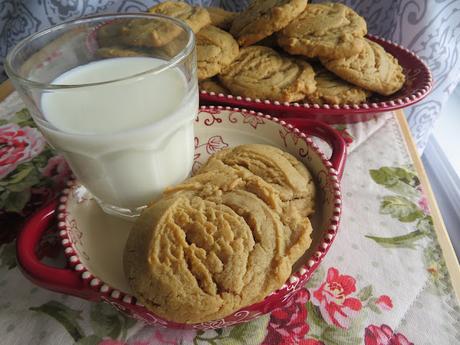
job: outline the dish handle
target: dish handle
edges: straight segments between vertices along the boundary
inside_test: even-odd
[[[284,118],[283,120],[291,124],[307,135],[317,137],[327,142],[332,147],[332,154],[329,160],[331,162],[332,166],[337,172],[339,179],[341,179],[345,165],[347,154],[347,144],[339,132],[332,127],[320,121],[310,119],[294,118]]]
[[[58,202],[54,201],[42,208],[29,218],[18,235],[16,245],[18,264],[24,275],[35,284],[50,290],[94,301],[99,299],[98,294],[88,286],[86,282],[73,270],[65,268],[58,268],[46,265],[40,261],[36,253],[36,249],[46,229],[50,227],[55,220],[55,212]]]

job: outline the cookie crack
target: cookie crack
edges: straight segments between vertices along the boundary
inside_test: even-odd
[[[202,267],[207,271],[204,273],[211,277],[211,281],[215,290],[217,290],[217,285],[213,275],[210,271],[206,264],[194,253],[192,255],[191,251],[197,250],[201,250],[207,255],[208,251],[190,240],[188,236],[189,232],[180,224],[172,217],[173,224],[181,231],[186,242],[188,246],[187,248],[182,247],[184,262],[186,264],[188,272],[194,277],[196,282],[198,286],[204,293],[212,295],[211,291],[205,287],[204,279],[197,276],[197,272],[194,272],[192,259],[192,256],[201,263]],[[187,206],[192,207],[189,203]],[[181,208],[186,211],[185,207]]]

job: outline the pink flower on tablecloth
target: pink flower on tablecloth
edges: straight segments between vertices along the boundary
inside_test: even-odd
[[[384,324],[379,327],[375,325],[371,325],[366,328],[364,338],[365,345],[415,345],[408,340],[405,336],[400,333],[396,333],[387,325]]]
[[[71,170],[66,161],[62,155],[57,155],[52,157],[48,160],[47,165],[43,168],[42,172],[43,176],[51,178],[55,183],[58,188],[62,188],[65,184],[71,174]]]
[[[29,161],[41,153],[45,146],[45,141],[37,129],[26,127],[21,128],[16,124],[9,123],[0,127],[0,179],[6,176],[11,172],[15,170],[19,164]]]
[[[355,297],[346,297],[356,291],[356,282],[353,277],[346,275],[341,275],[336,268],[331,267],[328,271],[326,281],[322,283],[320,287],[312,293],[311,303],[319,307],[322,317],[328,324],[347,329],[350,325],[350,320],[358,314],[362,307],[361,301]]]
[[[385,295],[381,295],[377,300],[375,303],[380,309],[384,311],[388,311],[392,309],[393,308],[393,304],[391,299],[389,296]]]
[[[325,344],[321,341],[311,338],[307,339],[305,339],[300,341],[297,345],[323,345]]]
[[[296,294],[281,308],[274,310],[271,315],[268,327],[268,333],[262,344],[263,345],[273,344],[286,345],[297,344],[301,342],[309,330],[309,326],[306,321],[307,317],[307,310],[305,305],[309,298],[309,292],[303,289]]]
[[[430,211],[427,198],[425,197],[427,196],[423,196],[419,199],[418,204],[418,205],[420,208],[424,213],[429,215],[430,213]]]

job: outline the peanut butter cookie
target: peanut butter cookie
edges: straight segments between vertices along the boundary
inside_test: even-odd
[[[197,72],[199,80],[203,80],[214,76],[221,72],[226,67],[231,64],[238,55],[239,51],[239,46],[233,37],[228,33],[212,25],[209,25],[199,31],[196,35],[197,63],[198,70]]]
[[[96,50],[95,55],[100,58],[105,58],[124,57],[149,56],[149,54],[143,50],[137,49],[128,48],[119,46],[113,46],[111,47],[103,47]]]
[[[200,90],[204,90],[208,92],[213,92],[217,94],[229,94],[230,92],[225,87],[220,84],[218,80],[212,79],[206,79],[199,82],[199,86]]]
[[[150,47],[163,47],[179,36],[183,31],[177,26],[169,22],[159,20],[155,21],[147,19],[133,19],[121,28],[120,33],[120,38],[124,44],[133,46]],[[211,22],[209,14],[204,8],[198,7],[193,7],[184,2],[180,2],[166,1],[155,6],[149,9],[150,13],[160,14],[181,19],[191,27],[192,31],[196,33]]]
[[[230,32],[237,40],[240,45],[245,47],[253,44],[259,41],[277,31],[285,27],[305,9],[307,2],[306,0],[253,0],[249,5],[246,10],[237,16],[233,21]]]
[[[267,202],[274,210],[283,215],[291,215],[293,220],[303,219],[314,212],[315,198],[315,186],[311,174],[303,164],[290,154],[272,146],[257,144],[247,144],[231,148],[224,149],[211,156],[207,163],[201,167],[197,173],[200,174],[207,172],[222,170],[226,167],[241,168],[260,178],[271,186],[279,196],[280,204],[273,201]],[[297,228],[291,224],[291,228]]]
[[[209,7],[207,8],[206,8],[210,16],[211,20],[211,24],[220,28],[224,30],[229,30],[231,26],[233,21],[239,13],[227,11],[221,8],[217,7]]]
[[[364,48],[363,38],[367,31],[367,25],[364,19],[348,7],[339,3],[325,3],[323,4],[311,4],[307,5],[304,11],[287,26],[284,29],[277,33],[278,43],[284,50],[291,54],[303,55],[311,58],[321,56],[329,58],[349,57],[358,53]]]
[[[147,19],[133,19],[120,28],[120,34],[119,38],[123,44],[131,46],[144,47],[163,47],[169,43],[181,34],[181,29],[172,23],[165,21],[155,21]]]
[[[243,307],[259,301],[282,285],[290,275],[294,263],[303,255],[310,245],[311,224],[306,216],[308,212],[297,203],[307,193],[314,193],[314,186],[310,185],[311,177],[303,164],[290,155],[278,149],[264,145],[245,145],[219,152],[193,177],[174,187],[168,188],[161,199],[151,204],[136,221],[126,245],[123,259],[125,272],[131,287],[141,303],[160,316],[175,322],[196,323],[222,318]],[[298,218],[299,211],[304,212],[302,219]]]
[[[388,53],[380,45],[365,38],[365,45],[363,50],[358,54],[351,57],[335,59],[325,58],[320,58],[321,62],[326,68],[345,80],[353,84],[374,92],[387,96],[396,92],[401,89],[405,81],[405,77],[402,68],[395,57]]]
[[[371,95],[369,91],[349,83],[345,80],[341,79],[321,66],[314,66],[315,71],[316,89],[314,93],[307,95],[306,99],[309,103],[324,104],[358,104],[366,101],[367,97]]]
[[[211,18],[208,12],[205,8],[196,6],[192,6],[184,2],[180,1],[166,1],[152,7],[148,11],[149,13],[160,14],[168,16],[177,18],[182,20],[189,25],[193,32],[196,33],[200,31],[204,27],[211,24]]]
[[[124,260],[125,272],[133,290],[144,305],[157,314],[171,321],[187,323],[202,322],[221,318],[245,306],[262,300],[266,295],[280,287],[290,275],[293,263],[287,255],[284,228],[277,214],[253,193],[239,189],[221,190],[208,180],[202,184],[200,180],[178,186],[143,212],[132,230],[126,246]],[[220,175],[222,186],[230,187],[239,181],[234,176],[225,173]]]
[[[310,235],[312,231],[311,224],[307,216],[312,213],[313,201],[309,198],[314,197],[314,186],[307,197],[297,190],[296,196],[291,198],[287,195],[282,193],[271,183],[253,173],[246,168],[238,165],[233,166],[222,164],[208,166],[206,171],[198,174],[179,185],[166,190],[164,194],[168,195],[183,191],[193,191],[208,200],[219,202],[221,196],[231,192],[244,191],[254,195],[273,211],[275,218],[279,220],[283,226],[281,233],[284,243],[284,255],[294,262],[305,252],[311,242]],[[310,187],[306,179],[297,173],[291,180],[298,179],[297,183]],[[251,161],[257,164],[256,160]]]
[[[219,78],[223,85],[233,93],[231,94],[254,98],[277,100],[283,102],[293,102],[303,99],[306,95],[315,91],[314,71],[308,63],[302,60],[288,57],[280,54],[271,48],[260,46],[253,46],[242,48],[237,58],[226,68],[219,74]]]
[[[119,35],[120,37],[122,26],[123,28],[123,23],[119,22],[111,22],[103,25],[96,30],[97,41],[100,47],[115,46],[119,45],[120,41]]]
[[[206,164],[201,167],[195,176],[191,178],[185,183],[179,185],[179,189],[194,190],[202,189],[202,195],[219,194],[219,191],[229,192],[230,191],[243,190],[254,194],[279,216],[280,221],[284,226],[283,234],[285,241],[286,254],[293,263],[303,254],[310,244],[310,236],[312,229],[308,216],[312,215],[315,209],[315,202],[316,190],[314,182],[310,173],[304,165],[292,155],[273,146],[258,144],[247,144],[221,150],[210,157]],[[178,188],[174,187],[167,190],[165,194],[176,192]]]

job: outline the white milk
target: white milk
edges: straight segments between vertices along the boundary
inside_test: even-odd
[[[156,75],[147,73],[134,79],[97,85],[51,91],[42,96],[41,104],[46,120],[52,125],[40,124],[44,134],[55,147],[64,154],[76,176],[94,195],[105,203],[132,209],[146,204],[159,194],[166,186],[178,183],[188,176],[192,166],[194,149],[193,121],[198,111],[198,94],[195,81],[192,90],[188,91],[185,76],[178,68],[172,68]],[[102,60],[77,67],[63,74],[53,81],[53,84],[72,85],[114,80],[140,73],[156,67],[165,62],[158,59],[143,57],[131,57]]]

